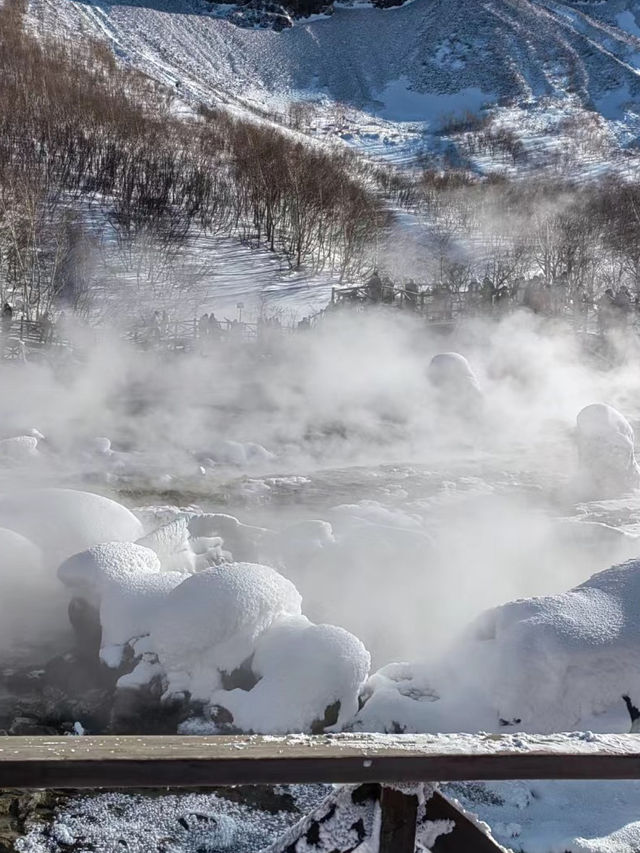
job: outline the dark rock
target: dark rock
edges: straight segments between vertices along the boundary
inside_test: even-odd
[[[18,716],[13,720],[8,733],[13,736],[30,736],[53,735],[59,734],[58,728],[41,724],[37,718]]]
[[[154,679],[150,684],[139,688],[121,688],[115,691],[108,731],[113,734],[174,734],[180,723],[187,719],[194,711],[188,697],[167,701],[160,701],[161,687],[159,679]]]
[[[98,608],[81,598],[76,597],[71,600],[68,609],[68,616],[75,633],[78,652],[82,655],[97,658],[100,650],[102,632]]]

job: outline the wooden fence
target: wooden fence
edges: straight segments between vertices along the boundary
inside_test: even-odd
[[[472,780],[557,779],[640,779],[640,735],[563,735],[541,736],[509,735],[444,735],[348,735],[296,737],[238,736],[10,737],[0,738],[0,788],[186,788],[234,785],[332,782],[378,786],[382,818],[380,853],[414,853],[418,797],[395,787],[399,784]],[[465,853],[501,850],[500,846],[438,792],[428,802],[427,813],[430,820],[452,820],[456,828],[436,842],[434,853]]]

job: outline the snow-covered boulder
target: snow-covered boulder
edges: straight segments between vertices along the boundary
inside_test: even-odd
[[[395,664],[372,675],[361,693],[364,705],[352,724],[355,729],[369,731],[452,732],[514,730],[543,733],[577,730],[621,732],[631,729],[630,706],[640,708],[640,560],[632,560],[596,574],[586,582],[563,594],[514,601],[481,614],[436,665]]]
[[[255,564],[239,563],[218,566],[188,577],[168,595],[162,607],[157,610],[152,621],[151,635],[154,648],[168,680],[168,694],[187,692],[195,699],[208,701],[213,692],[221,686],[221,674],[235,671],[254,653],[257,640],[274,622],[286,615],[300,616],[302,599],[293,584],[273,569]]]
[[[618,495],[640,487],[640,469],[636,461],[634,449],[634,431],[625,417],[613,407],[598,402],[583,408],[577,416],[577,437],[580,471],[580,487],[586,496],[604,498]]]
[[[144,532],[140,521],[127,509],[114,501],[96,494],[75,490],[51,488],[0,495],[0,526],[16,531],[32,541],[42,550],[46,564],[56,568],[66,558],[95,545],[106,542],[132,542],[142,537]]]
[[[344,726],[358,710],[358,694],[369,670],[370,657],[361,641],[344,629],[328,625],[315,625],[303,616],[283,618],[262,634],[257,643],[251,669],[260,679],[251,690],[216,691],[211,698],[211,702],[222,706],[233,716],[233,725],[244,731],[279,733],[310,731],[316,725],[319,731],[327,725]]]
[[[475,626],[486,664],[484,675],[499,718],[509,722],[516,719],[519,729],[541,732],[565,731],[581,727],[595,729],[599,727],[597,719],[606,713],[619,713],[628,728],[629,719],[624,712],[623,696],[627,695],[635,705],[640,704],[640,560],[632,560],[595,575],[586,582],[564,594],[512,602],[487,613]]]
[[[437,353],[432,359],[428,367],[427,374],[431,386],[434,392],[436,403],[442,414],[452,415],[466,420],[479,418],[483,408],[483,395],[477,377],[465,357],[455,352]]]
[[[106,543],[89,549],[73,556],[64,562],[58,570],[58,577],[74,596],[88,602],[98,610],[102,637],[100,656],[108,666],[119,666],[126,645],[133,640],[149,634],[153,616],[170,591],[183,580],[183,575],[176,572],[162,572],[160,560],[154,551],[134,543]]]

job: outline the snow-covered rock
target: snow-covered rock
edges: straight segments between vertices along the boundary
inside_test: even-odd
[[[273,569],[255,564],[240,563],[219,566],[188,577],[171,592],[152,620],[151,635],[154,647],[168,680],[168,693],[189,692],[193,698],[207,701],[221,683],[221,672],[230,673],[239,667],[254,653],[257,640],[266,629],[284,615],[301,615],[301,598],[293,584]]]
[[[435,401],[442,414],[452,415],[467,420],[473,420],[479,418],[482,412],[483,404],[483,395],[477,377],[465,357],[455,352],[437,353],[432,359],[428,367],[427,375],[435,396]]]
[[[119,666],[126,645],[135,639],[149,634],[152,620],[156,611],[171,590],[183,580],[183,575],[176,572],[162,572],[160,561],[156,553],[150,549],[134,543],[106,543],[92,548],[71,557],[59,567],[58,576],[73,595],[86,601],[98,608],[102,636],[100,654],[103,661],[113,667]]]
[[[46,564],[56,568],[66,558],[95,545],[106,542],[132,542],[142,537],[144,532],[141,523],[128,509],[112,500],[96,494],[76,490],[51,488],[0,495],[0,526],[14,530],[32,541],[42,550]]]
[[[577,416],[577,439],[580,469],[580,488],[587,496],[604,498],[618,495],[640,487],[640,469],[636,461],[634,449],[634,431],[625,417],[613,407],[600,403],[596,403],[583,408]]]
[[[320,729],[333,724],[339,729],[357,712],[359,691],[369,671],[370,657],[360,640],[342,628],[326,625],[315,625],[303,616],[283,618],[263,633],[257,643],[251,670],[261,679],[251,690],[216,691],[211,698],[212,703],[221,705],[233,715],[233,725],[245,731],[276,733],[308,731],[317,723]],[[329,708],[329,719],[325,719],[325,713]]]
[[[515,601],[484,612],[436,665],[395,664],[372,675],[361,693],[365,704],[353,722],[354,729],[368,731],[450,732],[459,731],[504,731],[506,726],[522,731],[543,733],[574,730],[629,731],[631,724],[629,705],[640,707],[640,612],[637,606],[640,595],[640,560],[632,560],[594,575],[586,582],[563,594]]]
[[[597,717],[618,709],[628,727],[629,719],[624,713],[623,695],[629,696],[634,704],[640,704],[640,615],[637,603],[640,599],[640,560],[632,560],[594,575],[586,582],[564,594],[512,602],[487,613],[475,626],[487,665],[485,670],[486,682],[499,717],[505,721],[518,720],[519,729],[541,732],[565,731],[581,727],[598,728]]]

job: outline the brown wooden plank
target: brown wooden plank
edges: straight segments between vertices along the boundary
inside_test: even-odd
[[[379,853],[414,853],[415,847],[418,798],[414,795],[408,795],[395,788],[383,787],[380,802],[382,813],[380,836]]]
[[[640,779],[640,735],[600,736],[593,740],[566,739],[564,751],[561,737],[522,738],[485,736],[470,738],[423,736],[370,736],[345,735],[329,737],[118,737],[0,738],[0,787],[181,787],[318,782],[348,783],[528,779]]]
[[[436,791],[428,801],[426,811],[427,820],[446,820],[455,822],[454,829],[449,833],[438,836],[431,848],[432,853],[504,853],[504,848],[487,835],[452,803],[443,795]]]

